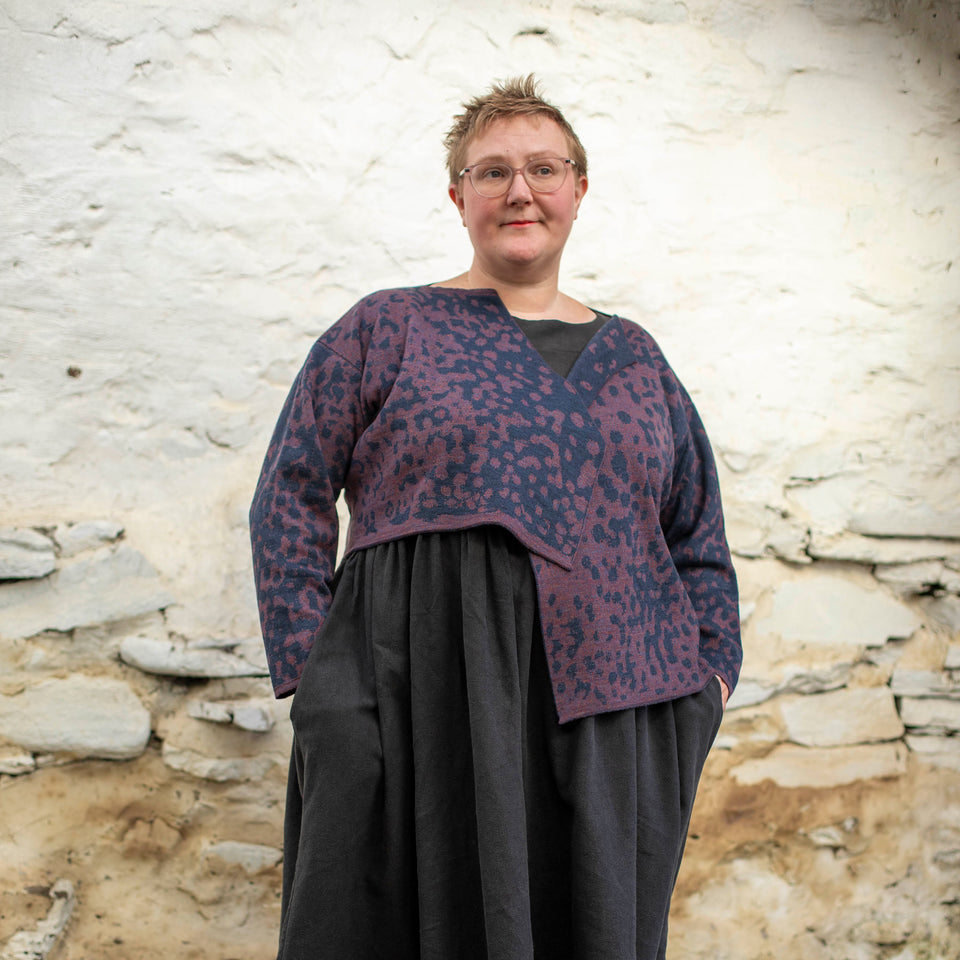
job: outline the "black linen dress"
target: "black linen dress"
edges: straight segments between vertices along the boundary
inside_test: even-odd
[[[279,960],[661,960],[665,956],[667,916],[700,772],[722,716],[719,683],[680,700],[558,723],[538,620],[536,586],[527,550],[502,527],[483,526],[463,531],[419,535],[368,548],[349,556],[338,571],[331,610],[309,656],[291,711],[294,734],[285,823],[283,900]],[[594,322],[517,321],[547,362],[565,377],[588,340],[608,318],[600,314]]]

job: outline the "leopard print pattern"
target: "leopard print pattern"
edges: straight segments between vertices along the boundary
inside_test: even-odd
[[[330,604],[337,543],[336,499],[342,489],[351,513],[347,552],[421,532],[462,529],[492,522],[508,529],[528,548],[537,580],[541,622],[560,720],[664,700],[701,689],[718,673],[733,689],[741,661],[736,582],[725,538],[715,466],[703,426],[691,401],[647,332],[615,316],[592,339],[565,380],[547,366],[492,291],[421,287],[384,291],[365,298],[318,339],[290,391],[267,452],[251,511],[251,531],[262,626],[276,695],[292,692]]]

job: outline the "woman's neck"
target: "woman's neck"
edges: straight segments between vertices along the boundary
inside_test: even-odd
[[[570,322],[586,322],[594,318],[593,311],[559,291],[556,276],[537,281],[519,282],[492,276],[474,263],[465,273],[436,285],[467,289],[492,288],[497,292],[508,311],[513,315],[526,319],[543,319],[552,318],[566,320]]]

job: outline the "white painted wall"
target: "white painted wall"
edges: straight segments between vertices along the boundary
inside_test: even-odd
[[[159,585],[143,594],[176,598],[148,627],[155,640],[248,637],[256,631],[245,514],[264,448],[284,394],[313,338],[360,296],[377,288],[434,281],[464,269],[471,249],[446,192],[441,139],[460,103],[498,78],[534,71],[580,133],[590,157],[590,188],[567,250],[562,283],[570,294],[643,322],[659,340],[700,406],[719,457],[729,526],[749,615],[741,716],[778,691],[792,696],[857,685],[916,693],[907,676],[863,672],[863,651],[881,647],[888,666],[900,655],[887,639],[919,628],[910,664],[954,685],[960,585],[960,6],[949,0],[659,0],[497,2],[210,0],[171,5],[114,0],[0,0],[0,526],[47,529],[66,522],[111,519],[155,568]],[[102,662],[37,648],[2,628],[0,657],[23,687],[65,667],[102,673]],[[781,776],[784,766],[763,767],[763,716],[745,733],[731,725],[728,746],[747,750],[750,777]],[[845,645],[830,627],[811,645],[809,623],[841,623],[854,602],[871,611],[866,637]],[[0,586],[0,613],[25,602],[23,583]],[[890,748],[885,775],[900,776],[907,739]],[[32,586],[30,617],[49,601]],[[782,718],[770,743],[792,738]],[[106,579],[117,565],[109,556],[96,567]]]
[[[2,510],[12,521],[38,523],[111,514],[151,541],[151,554],[182,597],[190,624],[218,630],[251,622],[242,543],[243,508],[273,416],[309,341],[357,297],[381,286],[431,281],[464,268],[470,248],[446,195],[440,139],[458,103],[496,77],[534,70],[580,131],[591,158],[591,188],[565,258],[565,286],[574,294],[648,324],[701,405],[722,461],[734,542],[762,551],[771,510],[788,514],[791,534],[841,530],[863,514],[882,513],[879,532],[960,533],[957,492],[948,467],[958,456],[958,236],[960,130],[956,123],[958,9],[949,3],[892,16],[883,2],[655,2],[506,4],[214,2],[175,5],[6,1],[1,16],[3,111],[0,307],[3,336]]]

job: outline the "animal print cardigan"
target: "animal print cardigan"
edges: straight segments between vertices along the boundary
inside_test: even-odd
[[[725,537],[715,465],[702,423],[688,395],[650,336],[633,322],[614,317],[594,336],[564,380],[544,362],[492,290],[417,287],[382,291],[362,299],[317,340],[292,386],[268,449],[250,513],[255,573],[267,657],[276,696],[292,693],[330,605],[338,536],[335,502],[342,489],[350,512],[347,552],[422,532],[499,524],[528,548],[536,580],[543,637],[560,721],[674,698],[703,688],[718,674],[733,690],[741,662],[736,578]]]

